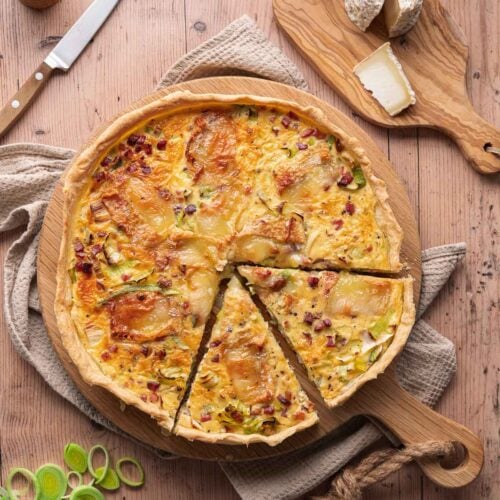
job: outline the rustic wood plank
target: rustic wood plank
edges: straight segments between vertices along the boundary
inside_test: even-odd
[[[420,222],[424,246],[464,239],[470,245],[467,261],[457,272],[428,315],[429,321],[459,345],[459,370],[438,408],[444,414],[476,430],[485,437],[486,461],[483,473],[475,484],[459,492],[435,488],[416,467],[408,467],[379,486],[369,490],[365,498],[396,499],[457,499],[497,498],[500,491],[498,448],[499,409],[498,272],[487,268],[490,263],[497,266],[498,242],[498,180],[482,181],[476,174],[466,175],[467,167],[455,147],[440,134],[411,131],[390,133],[354,117],[357,121],[389,156],[407,185],[412,203],[423,212]],[[145,0],[141,2],[123,2],[86,52],[67,75],[55,77],[23,118],[0,144],[21,141],[39,142],[76,148],[98,124],[150,90],[161,75],[186,49],[183,1],[156,2]],[[2,479],[11,466],[25,464],[32,467],[48,459],[60,461],[60,448],[70,438],[87,444],[103,441],[122,452],[137,454],[149,471],[148,494],[126,493],[127,498],[156,498],[188,499],[204,497],[226,499],[237,497],[216,465],[182,460],[171,464],[162,461],[110,433],[93,428],[85,418],[50,390],[29,366],[13,350],[0,319],[0,401],[33,402],[37,411],[24,414],[15,422],[3,403],[0,408],[0,449],[2,453]],[[40,62],[51,47],[38,47],[39,42],[49,43],[48,36],[62,34],[91,0],[65,0],[47,11],[33,12],[12,0],[0,0],[0,17],[7,27],[0,30],[0,102],[4,103]],[[468,79],[474,106],[483,117],[498,127],[500,123],[500,100],[498,47],[500,43],[500,12],[497,0],[442,0],[469,40],[470,60]],[[305,62],[271,20],[271,6],[268,0],[205,1],[185,0],[192,19],[206,22],[207,28],[200,42],[243,13],[249,13],[265,31],[303,71],[313,93],[350,114],[350,109]],[[0,239],[0,257],[4,256],[11,235]],[[421,156],[426,168],[417,168]],[[105,51],[99,59],[98,45]],[[487,217],[489,203],[495,207]],[[155,14],[151,7],[163,9]],[[491,271],[493,276],[480,276]],[[189,48],[196,46],[194,38]]]

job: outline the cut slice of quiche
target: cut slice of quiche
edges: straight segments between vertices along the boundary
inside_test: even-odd
[[[382,372],[404,346],[414,321],[415,314],[412,296],[412,278],[392,279],[353,274],[343,271],[339,273],[328,271],[312,272],[243,266],[237,269],[276,320],[279,327],[306,368],[310,379],[314,381],[324,399],[330,407],[340,404],[348,398],[362,385]]]
[[[246,444],[254,442],[265,442],[273,447],[295,432],[313,425],[318,419],[313,406],[304,392],[267,324],[247,292],[234,276],[228,286],[209,341],[208,349],[200,365],[190,391],[188,399],[181,411],[175,433],[189,439],[236,444]]]

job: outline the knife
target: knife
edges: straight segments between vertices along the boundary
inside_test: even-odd
[[[54,70],[68,71],[72,65],[108,17],[120,0],[94,0],[92,3],[54,48],[40,65],[0,112],[0,138],[4,135],[23,113],[48,81]]]

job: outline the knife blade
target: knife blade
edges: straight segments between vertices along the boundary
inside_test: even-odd
[[[0,139],[21,116],[48,81],[54,70],[68,71],[73,64],[111,13],[120,0],[94,0],[80,17],[18,91],[8,102],[0,112]]]
[[[95,0],[86,10],[44,60],[51,68],[67,71],[78,57],[102,25],[120,0]]]

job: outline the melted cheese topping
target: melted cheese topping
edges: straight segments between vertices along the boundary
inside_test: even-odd
[[[308,273],[296,270],[282,270],[241,266],[237,269],[248,281],[255,292],[276,319],[281,330],[307,369],[309,376],[317,385],[324,399],[328,401],[340,395],[381,357],[393,340],[402,317],[404,286],[401,280],[350,274],[346,272],[337,273],[328,271]]]
[[[266,323],[246,291],[242,287],[237,278],[233,277],[226,292],[223,305],[213,329],[208,348],[192,385],[190,395],[179,421],[179,426],[201,430],[208,433],[224,433],[272,435],[291,427],[304,420],[309,414],[314,413],[313,405],[302,390],[294,374]]]
[[[191,109],[152,119],[124,137],[104,154],[80,197],[71,233],[74,250],[68,270],[72,279],[72,317],[84,346],[104,373],[122,387],[174,415],[183,396],[193,360],[201,341],[203,329],[213,303],[222,271],[228,261],[262,263],[285,267],[311,266],[390,270],[388,241],[376,219],[378,199],[352,153],[345,150],[340,140],[287,110],[252,106],[215,105],[209,109]]]

